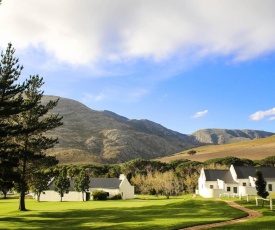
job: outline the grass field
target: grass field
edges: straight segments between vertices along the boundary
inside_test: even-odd
[[[169,162],[172,160],[182,159],[182,158],[191,160],[196,161],[200,161],[202,162],[210,159],[226,157],[227,156],[232,156],[240,158],[247,158],[253,160],[260,160],[265,158],[269,156],[275,156],[275,134],[274,136],[263,138],[257,139],[249,141],[242,142],[229,144],[219,145],[212,145],[204,146],[193,148],[197,153],[191,156],[187,154],[188,150],[166,157],[158,159],[163,162]]]
[[[259,230],[270,230],[275,229],[275,212],[274,210],[270,210],[269,206],[269,202],[266,202],[264,207],[260,206],[256,207],[255,202],[252,198],[248,204],[245,200],[239,201],[238,199],[236,202],[247,208],[259,211],[263,214],[263,216],[251,220],[247,222],[240,223],[221,227],[213,228],[214,229],[221,229],[226,230],[224,229],[237,230],[244,230],[248,229]],[[274,207],[274,198],[273,200],[273,209]]]
[[[180,197],[172,197],[170,200],[163,197],[141,197],[133,200],[101,201],[75,202],[40,202],[30,199],[26,199],[26,206],[29,211],[21,212],[17,210],[18,204],[18,199],[0,199],[0,229],[113,229],[111,230],[120,229],[178,229],[199,224],[218,222],[241,217],[247,214],[235,209],[220,201],[198,198],[191,198],[191,196],[182,196]]]

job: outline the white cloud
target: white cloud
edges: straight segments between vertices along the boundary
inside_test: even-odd
[[[275,117],[272,115],[275,115],[275,107],[269,110],[263,111],[258,111],[251,115],[250,114],[250,119],[256,121],[262,120],[268,117],[270,117],[267,119],[271,120],[275,120]]]
[[[97,94],[91,94],[85,93],[82,98],[81,101],[86,104],[90,102],[109,101],[113,101],[115,100],[128,103],[137,102],[149,93],[149,90],[140,88],[136,88],[134,89],[130,88],[114,87],[108,87],[104,89],[103,90],[103,91]]]
[[[198,118],[204,116],[208,113],[208,110],[203,110],[205,111],[200,111],[196,113],[196,114],[191,117],[193,118]]]
[[[264,1],[260,0],[195,0],[191,1],[173,0],[169,1],[163,0],[142,0],[138,1],[118,0],[114,1],[106,0],[95,1],[85,0],[78,1],[72,0],[27,0],[21,1],[9,0],[3,2],[0,8],[0,46],[5,47],[11,40],[17,49],[24,49],[33,47],[42,49],[59,61],[77,65],[88,65],[103,60],[111,62],[126,61],[137,58],[144,58],[159,62],[175,56],[204,58],[211,56],[228,56],[237,61],[242,61],[275,51],[275,17],[274,13],[275,1],[271,0]]]

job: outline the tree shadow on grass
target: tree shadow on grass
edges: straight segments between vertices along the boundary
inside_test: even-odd
[[[46,229],[104,229],[121,229],[119,230],[128,229],[177,229],[195,225],[222,221],[239,217],[242,215],[242,212],[234,209],[230,209],[225,203],[221,202],[194,200],[179,202],[166,205],[157,205],[138,207],[126,207],[106,208],[77,209],[62,210],[59,212],[52,211],[47,212],[41,211],[29,212],[23,216],[4,218],[6,217],[0,217],[0,224],[3,223],[3,226],[14,226],[14,223],[18,223],[19,229],[25,228]]]

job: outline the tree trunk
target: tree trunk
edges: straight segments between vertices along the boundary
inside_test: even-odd
[[[6,199],[7,197],[7,192],[6,191],[2,191],[4,196],[3,199]]]
[[[25,204],[25,191],[21,191],[20,193],[19,202],[19,210],[22,211],[26,211]]]
[[[82,192],[82,199],[84,202],[84,192]]]
[[[19,210],[22,211],[26,211],[25,202],[26,183],[25,181],[26,171],[26,158],[24,158],[22,164],[22,173],[21,178],[19,184],[20,182],[20,189],[19,206]]]
[[[40,202],[40,197],[41,193],[37,193],[37,201]]]
[[[262,207],[264,207],[264,199],[262,199]]]

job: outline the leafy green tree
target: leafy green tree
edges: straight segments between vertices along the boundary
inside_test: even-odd
[[[266,199],[269,194],[268,190],[267,192],[266,189],[266,182],[261,171],[260,170],[256,170],[256,179],[255,183],[257,192],[257,196],[258,195],[264,199]],[[264,200],[262,200],[262,207],[264,204]]]
[[[270,156],[265,158],[262,160],[261,160],[260,164],[264,166],[266,166],[275,167],[275,156]]]
[[[0,178],[0,191],[3,193],[4,199],[7,197],[7,192],[11,189],[12,189],[14,185],[12,180],[8,179],[5,180],[4,178]]]
[[[82,199],[84,202],[84,195],[89,189],[90,179],[88,175],[86,173],[84,169],[82,169],[78,176],[77,175],[77,179],[76,177],[74,181],[74,186],[75,190],[82,193]]]
[[[66,167],[62,167],[60,171],[59,170],[59,174],[55,179],[55,191],[59,193],[60,195],[60,200],[62,203],[62,198],[63,198],[65,194],[69,193],[70,184],[70,180],[67,175],[67,172]]]
[[[187,154],[192,155],[196,154],[196,150],[189,150],[187,153]]]
[[[55,157],[51,156],[47,156],[47,157],[40,160],[34,162],[35,167],[32,167],[32,173],[30,174],[30,178],[28,182],[29,187],[37,196],[38,203],[40,201],[40,197],[41,193],[49,188],[49,184],[50,180],[54,177],[56,173],[54,171],[53,166],[57,165],[58,161]]]

